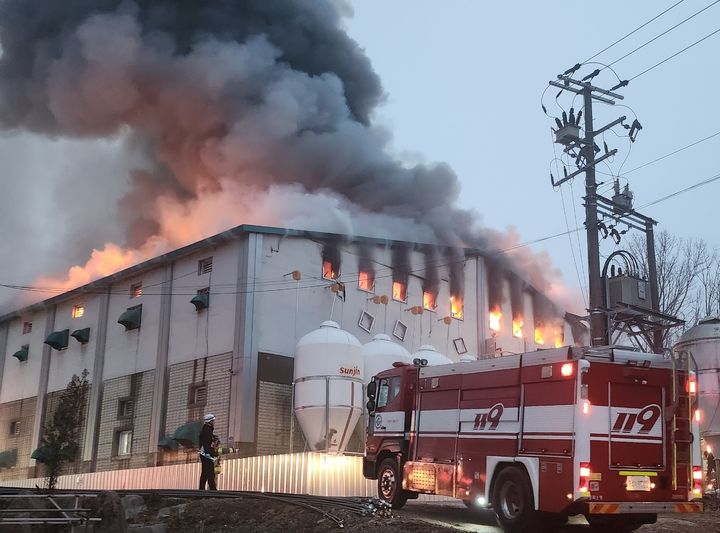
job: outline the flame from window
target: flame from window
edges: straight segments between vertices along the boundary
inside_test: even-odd
[[[535,342],[540,345],[544,345],[551,342],[554,347],[561,347],[565,345],[564,338],[564,333],[561,324],[556,324],[552,326],[546,326],[540,325],[535,327]]]
[[[450,296],[451,312],[451,317],[458,319],[464,319],[464,303],[462,298],[458,296]]]
[[[322,272],[323,278],[327,279],[338,280],[338,272],[330,260],[323,260],[323,270]]]
[[[499,307],[497,306],[490,310],[489,315],[489,326],[492,331],[499,332],[501,328],[501,320],[502,314]]]
[[[370,292],[374,291],[374,277],[371,272],[364,271],[360,271],[358,278],[358,285],[359,289]]]
[[[423,291],[423,307],[428,310],[434,310],[437,306],[437,294],[432,291]]]
[[[83,316],[84,314],[84,306],[82,305],[74,305],[72,309],[71,314],[72,318],[79,318]]]
[[[404,302],[407,300],[407,283],[400,281],[393,281],[392,294],[393,300]]]
[[[523,336],[523,330],[524,322],[522,317],[517,317],[513,319],[513,336],[518,338],[522,338]]]

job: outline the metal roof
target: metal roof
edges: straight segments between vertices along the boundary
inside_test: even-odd
[[[207,247],[238,239],[252,233],[333,241],[349,243],[360,242],[389,246],[404,244],[421,245],[434,244],[359,236],[351,236],[343,234],[315,231],[243,224],[215,235],[155,257],[127,268],[115,273],[41,301],[10,312],[0,316],[0,322],[11,320],[32,312],[39,311],[81,294],[105,292],[109,287],[119,281],[133,276],[143,271],[163,265]],[[481,250],[471,249],[465,249],[466,256],[482,255]]]
[[[707,339],[720,339],[720,317],[716,316],[709,316],[697,322],[698,324],[685,332],[682,335],[675,346],[690,342]]]

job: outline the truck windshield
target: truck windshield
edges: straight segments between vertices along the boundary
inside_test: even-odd
[[[400,391],[401,380],[399,376],[381,380],[378,387],[378,395],[377,406],[378,408],[383,407],[394,400],[399,395]]]

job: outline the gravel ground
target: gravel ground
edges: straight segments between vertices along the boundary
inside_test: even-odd
[[[218,499],[146,498],[147,509],[128,524],[165,523],[168,532],[177,533],[255,532],[260,533],[281,532],[285,533],[330,532],[367,533],[371,531],[381,531],[385,533],[413,532],[418,533],[444,533],[462,531],[481,533],[501,533],[495,522],[493,513],[489,511],[478,512],[469,510],[461,503],[439,503],[411,502],[401,510],[392,512],[392,517],[360,516],[342,508],[335,508],[328,510],[334,515],[343,519],[344,525],[342,530],[329,518],[311,510],[280,502],[241,497],[230,499]],[[701,514],[671,515],[660,515],[656,524],[643,526],[639,531],[643,533],[720,533],[720,505],[718,500],[706,500],[706,511]],[[562,533],[589,533],[589,528],[583,519],[573,519],[576,523],[563,527]]]

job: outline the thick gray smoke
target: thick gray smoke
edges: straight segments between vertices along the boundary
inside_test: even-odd
[[[126,246],[139,246],[158,231],[157,197],[167,197],[187,206],[202,193],[222,191],[231,182],[264,189],[279,185],[300,184],[307,192],[330,191],[367,211],[406,218],[431,227],[438,242],[451,246],[473,246],[484,249],[501,245],[500,239],[478,229],[475,215],[455,207],[460,187],[454,172],[445,164],[403,166],[386,152],[386,139],[370,126],[371,113],[383,96],[381,85],[362,49],[343,32],[336,2],[328,0],[143,0],[129,1],[107,0],[4,0],[0,5],[0,123],[5,129],[27,131],[58,137],[94,138],[129,137],[126,148],[144,163],[133,169],[130,188],[119,205]],[[531,281],[541,285],[541,275]]]

